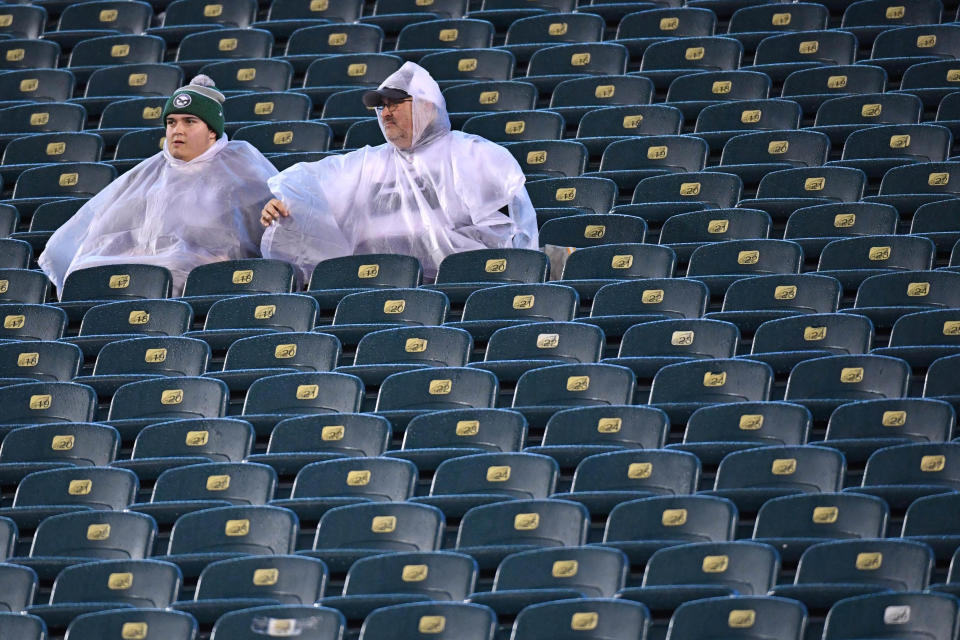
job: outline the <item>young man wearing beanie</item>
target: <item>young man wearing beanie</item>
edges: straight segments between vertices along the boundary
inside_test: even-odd
[[[365,105],[375,108],[387,144],[292,166],[268,181],[274,196],[261,212],[261,221],[268,227],[261,244],[263,255],[297,264],[305,278],[322,259],[353,254],[386,252],[413,255],[421,261],[425,280],[436,275],[439,263],[450,253],[482,248],[538,248],[537,218],[527,192],[523,172],[508,150],[481,137],[452,130],[440,87],[425,69],[409,61],[374,90],[364,94]]]
[[[173,295],[180,295],[189,270],[204,263],[258,256],[262,230],[257,219],[260,209],[272,196],[265,182],[278,172],[263,155],[247,142],[229,141],[224,133],[223,97],[207,76],[197,76],[190,84],[179,89],[167,100],[163,113],[167,131],[163,149],[118,178],[80,208],[72,218],[53,234],[37,262],[59,290],[71,271],[108,264],[131,263],[160,265],[170,270],[173,277]]]

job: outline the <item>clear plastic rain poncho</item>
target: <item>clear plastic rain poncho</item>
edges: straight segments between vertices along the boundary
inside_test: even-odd
[[[130,263],[161,265],[169,269],[173,277],[173,295],[181,294],[188,273],[193,267],[218,261],[259,256],[259,243],[264,229],[259,222],[260,210],[271,197],[266,181],[278,172],[264,156],[247,142],[229,141],[224,134],[203,154],[187,162],[173,158],[166,149],[144,161],[114,181],[89,201],[51,237],[39,259],[39,265],[59,290],[67,275],[74,270],[107,264]]]
[[[379,86],[402,89],[412,96],[413,136],[410,148],[402,150],[389,143],[290,167],[269,181],[272,192],[289,208],[290,215],[274,223],[265,231],[261,246],[264,257],[282,259],[297,265],[306,279],[317,262],[333,257],[365,253],[409,254],[420,259],[427,279],[436,275],[438,265],[446,255],[471,249],[508,247],[537,248],[536,214],[524,187],[525,177],[509,151],[483,138],[450,130],[450,123],[439,87],[425,69],[409,61]]]

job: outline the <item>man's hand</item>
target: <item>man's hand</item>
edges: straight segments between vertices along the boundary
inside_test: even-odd
[[[261,224],[266,227],[281,217],[288,217],[290,214],[289,209],[278,199],[271,199],[264,207],[261,212]]]

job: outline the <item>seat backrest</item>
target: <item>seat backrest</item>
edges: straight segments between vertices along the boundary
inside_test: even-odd
[[[671,172],[680,172],[699,171],[704,168],[709,150],[707,143],[700,138],[689,136],[652,136],[640,138],[630,138],[614,142],[605,148],[603,153],[600,167],[600,171],[644,169],[661,169]]]
[[[143,559],[132,560],[118,559],[114,560],[103,560],[65,567],[57,577],[51,597],[51,603],[109,602],[147,608],[166,608],[175,600],[182,581],[181,571],[176,565],[162,561]]]
[[[83,360],[82,352],[76,346],[68,343],[49,341],[22,341],[0,344],[0,375],[12,378],[31,378],[41,381],[68,381],[78,374],[79,367]]]
[[[538,93],[535,86],[527,82],[503,80],[460,84],[448,87],[442,91],[449,113],[500,111],[518,111],[535,109]]]
[[[927,25],[905,26],[886,30],[881,32],[874,41],[871,55],[872,59],[885,58],[912,57],[924,58],[935,57],[955,57],[960,51],[960,26],[953,24],[925,24]]]
[[[493,591],[529,589],[566,589],[578,591],[585,597],[612,597],[624,584],[629,567],[629,562],[625,554],[617,549],[594,546],[576,548],[542,549],[521,552],[509,555],[499,565],[494,583]]]
[[[852,314],[838,313],[825,313],[773,319],[762,323],[754,335],[752,350],[754,354],[782,351],[823,351],[825,356],[829,353],[839,355],[868,353],[873,339],[873,324],[867,317]]]
[[[146,337],[110,342],[101,349],[94,367],[94,375],[117,375],[142,373],[175,376],[199,376],[205,372],[210,358],[210,348],[205,342],[191,338],[181,337]]]
[[[736,281],[728,288],[724,298],[723,311],[744,311],[782,309],[798,313],[830,313],[837,310],[842,291],[842,287],[839,281],[829,277],[810,274],[757,276]]]
[[[785,239],[874,235],[894,235],[900,215],[892,205],[868,202],[850,202],[848,203],[834,203],[815,205],[795,210],[788,219],[784,235]]]
[[[571,321],[578,306],[578,295],[574,289],[561,285],[541,283],[505,285],[476,290],[467,298],[463,313],[463,320],[482,320],[523,319],[529,322],[538,321]]]
[[[931,268],[936,249],[932,241],[920,236],[872,235],[834,240],[825,246],[821,253],[818,270],[823,271],[834,269],[868,269],[927,270]]]
[[[75,5],[68,5],[59,16],[58,30],[91,30],[113,29],[123,33],[141,33],[149,26],[153,11],[152,7],[146,2],[136,2],[130,5],[114,0],[101,0],[93,4],[88,4],[82,7]]]
[[[99,161],[103,146],[103,140],[95,134],[83,132],[63,132],[42,134],[12,140],[3,150],[3,164],[19,164],[86,161],[93,162]]]
[[[120,436],[114,428],[104,425],[73,423],[74,424],[40,425],[18,428],[9,432],[0,446],[0,461],[14,463],[46,462],[63,463],[79,466],[106,466],[114,461],[120,442]]]
[[[314,372],[331,371],[335,367],[341,350],[339,341],[332,335],[310,332],[281,332],[243,338],[232,343],[228,349],[223,367],[225,371],[247,369],[275,368],[296,371]]]
[[[442,640],[493,640],[496,616],[492,609],[482,605],[462,602],[421,602],[383,607],[368,615],[361,630],[360,640],[387,640],[399,634],[404,638]]]
[[[112,65],[119,63],[162,63],[167,44],[159,36],[143,35],[119,35],[117,36],[104,36],[80,41],[73,49],[70,55],[69,67]]]
[[[28,567],[21,565],[2,563],[0,567],[0,576],[5,586],[3,594],[0,598],[0,613],[19,613],[32,603],[37,589],[38,578],[34,570]]]
[[[783,402],[747,402],[712,405],[699,408],[689,417],[684,435],[684,443],[719,442],[744,442],[769,446],[806,444],[812,424],[812,417],[809,411],[801,405]]]
[[[593,43],[583,43],[560,45],[537,50],[532,56],[528,65],[528,76],[566,74],[613,75],[625,73],[630,54],[627,48],[615,42]]]
[[[960,163],[954,162],[932,162],[928,163],[915,163],[892,168],[885,173],[880,188],[880,195],[911,193],[945,194],[952,197],[960,193],[960,189],[957,185],[957,181],[960,176]]]
[[[422,326],[437,325],[443,322],[449,307],[449,302],[446,295],[438,291],[414,288],[406,289],[388,289],[384,288],[350,294],[341,299],[334,314],[333,325],[337,325],[385,323]]]
[[[289,121],[304,120],[309,117],[312,105],[310,98],[305,94],[282,91],[262,92],[251,95],[238,95],[227,98],[223,105],[224,113],[226,122],[265,121]]]
[[[577,467],[571,490],[577,492],[602,491],[623,491],[638,492],[637,496],[662,495],[686,495],[694,492],[700,475],[700,462],[693,454],[680,451],[631,449],[587,456]]]
[[[248,27],[253,20],[257,9],[256,0],[240,0],[218,10],[211,10],[205,0],[175,0],[166,7],[164,22],[164,26],[196,24],[219,24],[236,27]]]
[[[389,376],[382,382],[377,402],[377,411],[408,409],[428,409],[437,410],[493,407],[498,388],[498,381],[492,373],[480,369],[453,367],[439,367],[435,368],[396,373]]]
[[[298,520],[293,512],[283,508],[268,506],[225,506],[188,513],[178,518],[172,530],[169,545],[169,554],[241,553],[255,555],[289,554],[293,552],[298,528]]]
[[[273,555],[224,559],[208,564],[199,576],[195,596],[196,601],[238,598],[263,599],[274,600],[283,605],[298,605],[311,604],[321,598],[324,592],[328,575],[327,567],[321,560],[299,555]]]
[[[758,209],[732,208],[730,209],[711,209],[671,215],[662,226],[659,240],[661,244],[702,243],[710,243],[728,240],[747,239],[767,239],[773,223],[768,213]]]
[[[770,78],[766,74],[752,71],[706,71],[678,77],[670,83],[667,95],[667,102],[699,101],[732,101],[765,99],[769,97],[771,86]]]
[[[596,293],[591,311],[591,316],[604,316],[625,314],[665,316],[676,318],[698,318],[705,312],[709,294],[705,284],[695,280],[668,278],[653,278],[605,285]]]
[[[440,510],[431,506],[406,502],[380,502],[349,505],[328,510],[323,515],[317,528],[314,549],[380,549],[384,551],[432,551],[439,548],[445,519]]]
[[[277,423],[271,434],[267,449],[269,453],[293,453],[312,452],[331,453],[352,456],[379,456],[386,450],[391,437],[391,424],[384,418],[368,414],[350,413],[340,413],[302,416],[284,419]]]
[[[843,150],[843,159],[886,158],[895,157],[917,162],[937,162],[946,160],[952,143],[952,134],[948,128],[932,124],[920,124],[916,125],[896,125],[872,127],[855,131],[846,140]]]
[[[312,273],[308,289],[312,290],[358,288],[371,288],[418,287],[423,272],[419,262],[415,257],[396,254],[364,254],[327,259],[317,264]]]
[[[831,98],[822,103],[818,109],[815,121],[815,126],[848,125],[910,124],[919,122],[923,106],[919,98],[910,94],[885,94],[877,92]]]
[[[880,67],[861,65],[829,65],[797,70],[788,75],[783,84],[782,95],[785,98],[804,95],[826,95],[841,96],[849,94],[881,94],[886,87],[887,73]]]
[[[237,28],[233,29],[217,29],[192,33],[185,36],[178,47],[177,60],[190,60],[240,58],[261,58],[269,56],[273,43],[273,36],[269,31],[253,28]]]
[[[570,445],[654,449],[663,447],[670,422],[665,413],[656,408],[631,405],[608,406],[568,408],[554,413],[547,422],[543,438],[543,446]]]
[[[253,259],[223,261],[197,266],[188,275],[183,296],[192,296],[225,294],[236,295],[254,293],[283,293],[293,291],[295,272],[292,266],[282,261],[259,258]]]
[[[16,613],[0,613],[0,624],[2,624],[5,631],[13,634],[16,638],[24,640],[45,640],[46,636],[46,625],[42,619],[33,615],[18,612]]]
[[[883,438],[886,444],[892,439],[904,442],[944,442],[950,440],[953,433],[954,411],[949,403],[928,398],[899,398],[861,401],[842,405],[832,412],[827,428],[826,440],[860,439]]]
[[[898,445],[879,449],[872,454],[868,460],[864,475],[863,486],[882,485],[935,485],[956,489],[960,481],[958,457],[960,453],[960,443],[918,443]]]
[[[272,499],[276,488],[277,476],[273,468],[263,464],[253,463],[216,462],[205,464],[194,464],[181,467],[169,468],[159,475],[154,486],[151,502],[162,502],[180,500],[206,500],[225,501],[239,505],[262,505]]]
[[[384,37],[383,29],[374,24],[346,24],[338,22],[334,24],[323,24],[298,28],[288,39],[285,52],[287,56],[298,55],[313,55],[359,53],[379,53]],[[354,3],[343,2],[344,7]]]
[[[446,460],[439,465],[434,475],[430,491],[431,495],[470,494],[488,494],[519,499],[544,499],[554,492],[559,471],[556,461],[547,456],[530,453],[486,453],[457,457]]]
[[[36,424],[70,422],[88,422],[93,419],[97,401],[95,391],[88,386],[69,382],[37,382],[14,385],[0,388],[0,403],[5,409],[0,424]]]
[[[621,19],[617,31],[617,39],[640,38],[667,38],[697,36],[713,36],[716,28],[717,16],[709,9],[689,7],[665,7],[654,9],[643,10],[628,14]]]
[[[733,539],[737,518],[737,508],[730,500],[713,496],[697,495],[661,495],[619,503],[609,514],[604,534],[604,542],[643,540],[673,540],[691,542],[728,541]]]
[[[124,384],[115,393],[110,407],[109,420],[133,418],[164,418],[169,420],[183,418],[213,418],[225,415],[229,392],[226,384],[219,380],[202,377],[178,377],[170,379],[152,379]]]
[[[813,3],[793,3],[786,7],[781,7],[770,5],[749,5],[738,8],[730,18],[728,28],[729,33],[819,30],[826,28],[829,16],[829,12],[824,5]]]
[[[420,63],[437,81],[456,81],[460,80],[481,81],[504,81],[512,79],[516,60],[511,51],[494,49],[466,49],[462,50],[440,51],[428,54],[420,58]]]
[[[641,70],[691,69],[714,70],[731,70],[739,67],[743,51],[743,45],[735,39],[723,37],[692,37],[672,39],[654,43],[645,50],[641,64]]]
[[[856,36],[848,32],[836,30],[822,30],[772,35],[760,41],[755,56],[755,64],[797,63],[795,62],[835,65],[846,65],[853,64],[858,45]]]
[[[644,105],[651,101],[654,90],[652,83],[649,79],[637,76],[616,75],[602,76],[566,79],[555,87],[551,95],[550,108],[569,106],[590,105],[601,107],[616,105]]]
[[[364,388],[362,381],[354,376],[340,373],[326,372],[298,372],[258,378],[248,389],[242,413],[247,415],[271,413],[288,414],[305,414],[324,412],[355,412],[359,410]]]
[[[599,42],[603,38],[604,20],[595,14],[568,13],[548,13],[518,19],[511,22],[507,31],[505,41],[506,45],[529,44],[541,44],[547,46],[554,44],[582,42]]]
[[[529,370],[522,375],[518,381],[513,402],[513,407],[536,406],[571,406],[631,404],[636,381],[633,372],[625,367],[596,363],[563,364]]]
[[[68,197],[88,197],[96,194],[110,183],[117,175],[117,171],[112,165],[92,162],[71,162],[47,165],[28,169],[20,174],[14,187],[14,198],[49,197],[57,196]]]
[[[463,125],[462,132],[480,136],[499,143],[533,140],[561,139],[565,122],[562,116],[553,112],[531,110],[525,111],[486,113],[471,117]]]
[[[473,507],[462,518],[455,547],[460,548],[506,544],[521,544],[541,547],[578,546],[585,543],[589,517],[586,508],[580,503],[556,499],[542,500],[515,500]]]
[[[904,360],[887,356],[858,354],[830,356],[801,362],[794,367],[787,384],[785,399],[806,398],[817,398],[859,400],[903,397],[907,395],[907,387],[910,377],[910,367]]]
[[[840,492],[846,465],[844,457],[838,450],[819,446],[804,445],[800,446],[775,446],[756,448],[733,452],[723,458],[717,472],[715,486],[716,490],[749,488],[786,489],[806,493]]]
[[[729,358],[734,357],[741,333],[735,325],[724,321],[701,319],[674,319],[640,323],[631,327],[625,332],[621,341],[619,354],[620,358],[641,357],[657,357],[662,356],[692,358]]]
[[[872,584],[896,591],[919,591],[927,587],[934,562],[932,550],[925,544],[906,540],[884,539],[865,539],[823,542],[809,547],[802,555],[798,565],[795,580],[795,584],[818,583]]]
[[[298,473],[291,492],[291,498],[342,497],[359,498],[366,501],[385,502],[402,502],[412,496],[417,479],[417,467],[407,460],[383,457],[351,457],[341,459],[320,461],[306,465]]]
[[[192,324],[193,312],[191,306],[178,300],[149,299],[111,302],[91,307],[84,315],[79,332],[80,336],[114,334],[179,335],[188,330]]]
[[[527,249],[511,249],[481,249],[449,254],[439,264],[436,284],[476,282],[492,282],[513,283],[544,282],[549,272],[549,260],[543,252]]]
[[[4,8],[4,15],[10,16],[3,21],[8,23],[0,29],[0,33],[5,34],[12,38],[23,38],[28,39],[37,38],[44,29],[47,21],[47,12],[43,7],[34,5],[11,5]]]
[[[683,123],[683,113],[678,109],[672,106],[641,104],[604,107],[600,107],[585,114],[580,121],[577,134],[578,138],[610,136],[675,135],[679,134]]]
[[[890,5],[883,0],[859,0],[848,5],[843,13],[841,28],[865,26],[876,27],[896,27],[915,24],[935,24],[940,22],[943,5],[935,0],[923,0],[911,4],[908,9],[890,11]]]
[[[285,60],[270,58],[247,58],[235,60],[226,60],[207,64],[202,67],[204,74],[209,76],[221,90],[248,92],[282,92],[290,89],[293,76],[293,66]],[[303,105],[303,97],[295,97],[299,104]]]
[[[784,640],[799,640],[803,638],[807,617],[806,607],[791,599],[766,596],[762,595],[709,598],[681,604],[672,616],[668,638],[672,640],[686,639],[693,640],[705,640],[720,632],[730,638],[746,638],[761,637],[771,633]]]
[[[494,33],[493,25],[487,21],[463,18],[461,13],[457,18],[432,20],[424,22],[407,24],[400,32],[397,38],[396,49],[399,51],[413,49],[482,48],[491,46]]]
[[[587,147],[580,142],[572,140],[536,140],[531,141],[511,143],[507,148],[517,161],[523,171],[527,174],[543,174],[549,177],[574,177],[581,174],[585,169],[589,154]]]
[[[182,456],[201,456],[215,462],[240,462],[250,453],[254,437],[253,429],[249,423],[238,419],[227,418],[187,419],[156,423],[140,430],[133,445],[133,458],[175,457]]]
[[[735,102],[714,104],[703,109],[697,118],[694,132],[766,130],[786,130],[798,128],[802,111],[799,105],[792,101],[775,98],[763,100],[744,100]]]
[[[636,187],[632,199],[632,203],[661,202],[705,202],[715,208],[731,208],[739,201],[743,186],[742,178],[733,174],[709,171],[655,176],[643,179]]]
[[[394,55],[375,53],[358,53],[319,58],[309,65],[303,87],[320,86],[365,86],[378,84],[402,66],[402,60]]]
[[[957,316],[956,312],[944,308],[944,310],[925,311],[904,315],[897,319],[890,340],[890,346],[913,346],[931,344],[953,344],[957,338],[952,330],[953,324]]]
[[[644,572],[643,586],[652,586],[692,584],[710,584],[730,587],[740,595],[763,595],[774,585],[780,563],[776,550],[768,545],[745,541],[701,542],[668,547],[658,550],[651,557]]]
[[[16,132],[29,133],[53,131],[80,131],[86,121],[86,110],[80,105],[65,102],[51,103],[43,103],[14,106],[3,109],[0,119],[0,132],[7,133],[12,133]]]
[[[889,516],[889,508],[882,499],[870,495],[844,492],[840,493],[815,493],[781,496],[765,501],[758,512],[753,537],[760,538],[846,539],[861,538],[882,538],[885,534]]]
[[[263,633],[257,628],[265,620],[282,620],[284,624],[290,623],[302,632],[308,630],[318,638],[338,637],[342,635],[346,626],[346,621],[341,613],[335,609],[312,605],[269,605],[246,608],[226,613],[219,617],[212,630],[211,640],[259,640]]]
[[[120,511],[133,502],[139,485],[136,475],[127,470],[109,467],[74,467],[32,472],[24,477],[18,486],[14,499],[14,506],[67,505],[87,506],[94,509]],[[56,529],[51,528],[50,543],[64,544],[57,539]]]
[[[844,202],[857,202],[861,197],[866,184],[866,176],[861,170],[847,167],[809,167],[782,170],[766,174],[759,183],[757,198],[787,198],[791,197],[818,198]]]
[[[674,251],[669,248],[634,242],[627,243],[614,243],[580,248],[569,256],[564,266],[563,280],[622,280],[644,278],[667,278],[672,277],[677,259]],[[569,216],[556,221],[570,220]],[[561,231],[562,227],[558,225],[555,230]],[[605,224],[602,235],[606,236]],[[565,246],[562,241],[554,243]],[[635,236],[634,240],[640,239]]]
[[[191,614],[168,609],[128,609],[124,608],[84,614],[72,620],[67,631],[69,637],[73,640],[88,638],[121,638],[124,628],[129,633],[154,633],[161,637],[171,640],[193,640],[197,631],[197,623]]]
[[[310,0],[274,0],[270,3],[269,20],[326,19],[334,23],[352,23],[359,19],[363,3],[356,0],[348,0],[341,2],[324,4],[320,3],[314,3]]]
[[[177,65],[162,63],[138,63],[97,68],[89,77],[85,91],[85,97],[110,96],[160,96],[169,95],[181,85],[183,80],[183,71]]]
[[[958,623],[958,605],[956,599],[947,594],[931,592],[910,594],[896,593],[880,593],[848,598],[837,603],[829,612],[824,631],[824,640],[836,640],[856,634],[868,633],[871,637],[882,638],[903,637],[906,632],[913,637],[930,638],[934,640],[946,640],[954,634]]]
[[[204,330],[231,329],[244,328],[285,332],[301,332],[310,331],[315,325],[319,306],[316,300],[309,296],[298,294],[285,294],[280,293],[244,295],[218,300],[209,308],[204,325]]]
[[[544,360],[556,363],[598,362],[601,356],[605,340],[602,331],[597,327],[581,323],[537,323],[501,328],[494,332],[487,344],[485,359],[489,361],[504,360]],[[0,354],[4,351],[0,345]]]
[[[473,340],[469,333],[463,330],[450,327],[411,327],[405,328],[387,329],[366,334],[358,343],[354,365],[383,364],[397,364],[401,363],[428,366],[466,366],[473,344]]]
[[[51,284],[49,280],[43,273],[20,268],[0,268],[0,304],[20,302],[35,304],[39,304],[45,301],[51,289]]]
[[[724,146],[721,158],[721,165],[728,165],[762,163],[786,163],[797,167],[822,165],[826,160],[830,149],[830,140],[826,135],[813,131],[800,130],[796,131],[759,132],[739,134],[728,140]]]
[[[473,592],[478,572],[476,561],[468,555],[447,551],[398,552],[359,559],[350,566],[344,585],[344,595],[405,594],[426,596],[432,600],[462,601]]]
[[[136,560],[146,558],[150,553],[156,533],[156,525],[152,517],[133,512],[96,510],[61,514],[47,517],[38,526],[31,549],[31,557],[75,557],[109,560]],[[163,590],[170,592],[170,585]]]
[[[688,276],[735,274],[757,275],[770,274],[795,274],[799,272],[803,261],[803,251],[799,244],[789,241],[765,239],[751,239],[747,240],[735,240],[699,246],[691,255],[687,272]]]
[[[432,448],[463,448],[494,452],[519,451],[525,441],[527,422],[521,413],[504,409],[478,408],[480,409],[457,409],[418,415],[409,422],[404,433],[403,449]]]
[[[25,100],[47,102],[66,102],[72,95],[75,84],[75,79],[72,73],[64,69],[42,68],[7,70],[0,79],[0,92],[10,100]],[[38,40],[24,42],[8,40],[0,43],[0,51],[5,56],[18,57],[22,55],[17,51],[31,50],[34,65],[35,64],[51,67],[55,58],[59,55],[59,48],[55,43]],[[46,61],[35,60],[41,57]]]
[[[591,247],[639,247],[646,235],[647,225],[642,218],[617,214],[580,214],[571,216],[563,216],[548,220],[541,226],[540,239],[544,245],[568,246],[580,249]],[[628,269],[630,266],[621,266],[632,260],[620,260],[617,268]],[[666,277],[672,275],[675,256],[671,256],[671,265],[670,272]],[[569,265],[572,253],[565,264]],[[624,243],[615,245],[611,243]]]
[[[643,604],[623,599],[589,598],[551,601],[527,606],[518,614],[514,627],[514,637],[530,640],[544,640],[561,637],[572,630],[576,635],[582,635],[582,631],[588,630],[610,640],[625,640],[646,636],[649,620],[649,612]]]

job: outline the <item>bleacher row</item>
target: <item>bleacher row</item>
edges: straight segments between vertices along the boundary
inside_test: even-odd
[[[737,0],[574,3],[570,0],[359,0],[44,1],[0,6],[0,237],[0,397],[0,612],[0,639],[390,638],[658,640],[920,638],[956,640],[960,626],[960,443],[954,442],[960,360],[960,164],[953,137],[960,121],[960,33],[956,4],[925,0],[795,3]],[[545,251],[489,250],[449,255],[432,283],[409,255],[365,255],[324,261],[304,284],[287,263],[255,259],[198,266],[176,299],[166,269],[119,264],[71,273],[57,300],[35,261],[52,232],[112,179],[159,149],[165,98],[198,71],[211,76],[226,94],[227,133],[255,145],[279,168],[383,140],[360,96],[406,61],[418,61],[441,83],[453,126],[507,145],[526,173]]]

